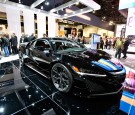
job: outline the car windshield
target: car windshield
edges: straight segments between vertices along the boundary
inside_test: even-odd
[[[84,51],[86,49],[84,45],[73,41],[67,40],[51,40],[51,42],[55,51],[60,52],[65,52],[68,51],[66,52],[75,51]]]

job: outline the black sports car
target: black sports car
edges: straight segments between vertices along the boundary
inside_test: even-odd
[[[33,41],[32,41],[26,45],[22,44],[20,45],[19,56],[22,63],[33,69],[37,72],[51,79],[54,85],[59,91],[64,92],[68,92],[74,87],[89,92],[91,96],[100,95],[117,94],[118,92],[122,90],[122,83],[123,83],[125,79],[126,73],[125,69],[120,63],[113,60],[109,54],[105,52],[100,50],[96,50],[88,49],[83,45],[77,42],[72,41],[68,39],[62,38],[44,38],[40,39],[37,39]]]

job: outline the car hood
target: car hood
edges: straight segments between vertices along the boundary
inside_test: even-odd
[[[122,70],[123,66],[120,64],[118,60],[114,59],[112,59],[110,55],[107,53],[101,50],[95,50],[90,49],[86,50],[82,52],[73,52],[69,54],[71,54],[70,56],[74,58],[80,58],[78,59],[85,61],[83,62],[87,62],[91,64],[92,65],[94,65],[98,67],[106,70],[107,71],[118,71]]]

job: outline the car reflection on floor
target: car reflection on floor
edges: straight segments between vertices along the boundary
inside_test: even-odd
[[[12,114],[17,114],[30,115],[28,114],[35,115],[39,115],[43,114],[48,115],[52,114],[55,115],[83,115],[81,114],[87,115],[91,115],[89,114],[95,115],[99,114],[104,115],[109,115],[107,114],[115,115],[117,114],[122,115],[127,114],[119,110],[121,94],[117,95],[94,98],[89,99],[85,98],[80,98],[79,96],[75,96],[73,92],[71,92],[67,94],[61,93],[57,91],[50,81],[37,73],[28,68],[29,67],[20,66],[19,61],[12,61],[14,62],[5,63],[1,64],[0,70],[12,68],[10,72],[10,74],[14,80],[14,84],[11,85],[13,86],[5,86],[5,89],[1,89],[0,92],[0,110],[1,108],[0,114],[7,114],[5,115]],[[1,71],[0,77],[3,75]],[[8,74],[4,74],[6,78]]]

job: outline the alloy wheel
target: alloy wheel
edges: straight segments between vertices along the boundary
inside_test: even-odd
[[[71,90],[72,83],[73,79],[72,81],[72,76],[70,72],[67,68],[65,68],[67,67],[62,64],[58,63],[54,65],[51,71],[51,77],[54,85],[59,91],[64,92],[69,92],[70,88]]]

